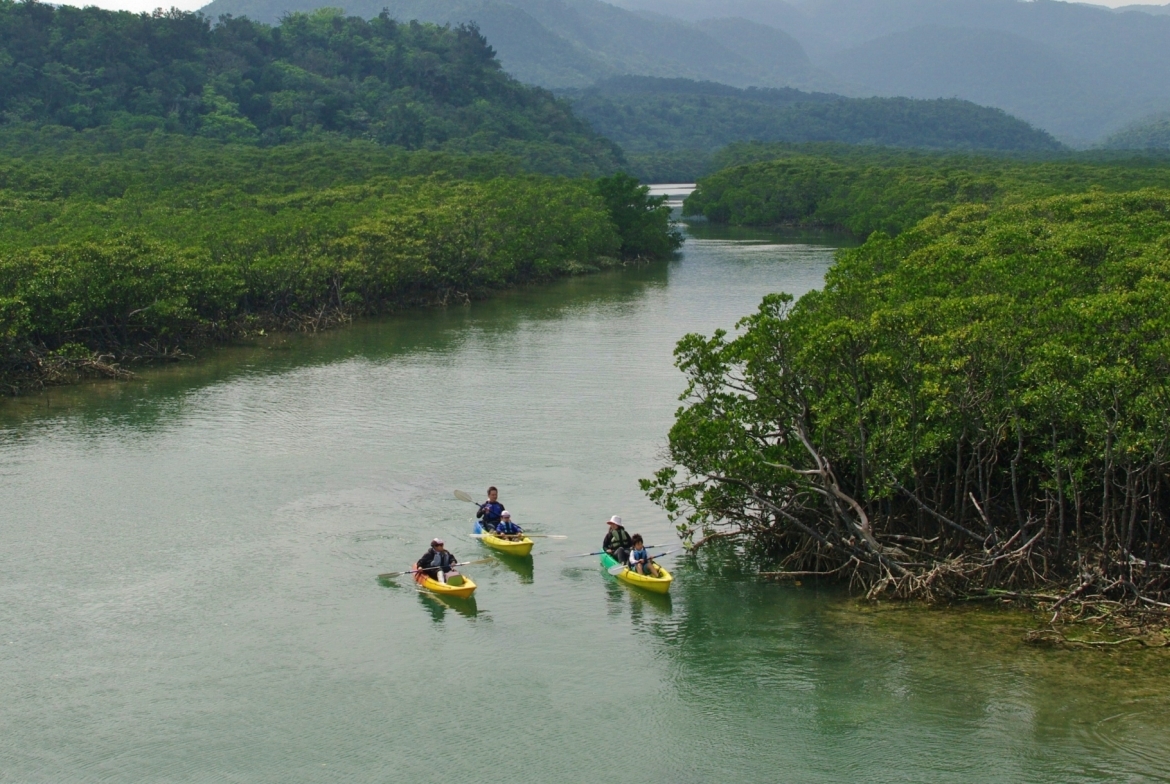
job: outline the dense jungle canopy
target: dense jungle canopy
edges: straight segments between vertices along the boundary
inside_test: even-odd
[[[0,0],[0,124],[63,127],[77,129],[111,128],[118,132],[156,131],[266,145],[332,137],[365,139],[408,149],[440,149],[456,152],[503,152],[523,156],[532,170],[570,174],[614,172],[621,160],[621,152],[545,91],[520,84],[501,70],[492,49],[476,28],[397,22],[383,14],[368,21],[328,9],[286,16],[276,27],[243,19],[223,18],[216,24],[204,16],[174,10],[143,14]]]
[[[669,211],[634,180],[621,174],[595,180],[524,174],[514,159],[498,155],[477,157],[426,151],[407,152],[366,142],[301,143],[265,148],[166,135],[147,147],[106,153],[53,151],[0,161],[0,380],[8,391],[72,378],[78,373],[120,374],[113,362],[173,358],[190,349],[264,328],[318,329],[358,315],[379,313],[409,305],[465,301],[503,287],[613,266],[630,259],[668,256],[681,241],[669,224]]]

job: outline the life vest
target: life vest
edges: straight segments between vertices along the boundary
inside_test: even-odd
[[[632,545],[632,537],[623,527],[619,526],[613,532],[610,539],[610,545],[613,549],[622,548],[629,549]]]
[[[428,563],[424,565],[428,567],[438,567],[444,572],[449,571],[451,567],[452,557],[450,553],[446,551],[440,552],[432,548],[429,552],[431,556]]]

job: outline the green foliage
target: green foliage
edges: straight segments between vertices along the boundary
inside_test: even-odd
[[[687,214],[702,215],[715,222],[761,226],[791,224],[841,228],[863,237],[876,230],[896,235],[929,215],[940,214],[960,204],[995,204],[1096,188],[1112,191],[1124,191],[1144,187],[1170,187],[1170,161],[1155,158],[1123,160],[1033,161],[986,157],[930,155],[896,151],[824,148],[817,154],[798,148],[757,145],[732,149],[728,156],[786,155],[778,159],[727,168],[702,179],[684,206]]]
[[[681,246],[683,239],[681,234],[671,226],[670,208],[665,205],[666,197],[649,197],[649,187],[640,185],[637,179],[623,173],[619,173],[596,181],[597,190],[606,205],[610,216],[622,239],[621,250],[623,258],[663,258],[669,256]]]
[[[178,145],[90,155],[43,156],[0,163],[0,355],[36,346],[51,350],[74,342],[96,350],[130,351],[139,344],[179,346],[230,335],[251,316],[288,323],[323,314],[373,314],[402,305],[475,295],[521,282],[545,280],[615,263],[625,245],[636,255],[651,255],[657,229],[659,248],[675,241],[656,204],[642,196],[642,221],[619,209],[620,230],[601,191],[613,196],[613,184],[516,174],[509,158],[464,159],[428,152],[405,153],[355,141],[337,145],[289,145],[267,150],[187,139]]]
[[[214,26],[204,16],[172,10],[148,15],[0,0],[0,122],[28,127],[59,126],[76,130],[108,128],[123,134],[162,131],[229,142],[271,145],[309,139],[354,138],[407,148],[472,153],[500,152],[524,157],[531,171],[593,175],[617,169],[621,154],[545,91],[524,86],[502,72],[491,48],[473,25],[450,28],[415,23],[399,24],[384,14],[367,21],[328,9],[287,15],[277,27],[225,16]]]
[[[630,154],[682,150],[712,151],[736,141],[832,142],[930,149],[1055,151],[1064,147],[1049,135],[1002,111],[955,99],[915,100],[904,98],[876,98],[854,99],[823,93],[808,93],[792,89],[739,89],[709,82],[622,76],[583,90],[565,91],[576,113]]]
[[[645,485],[657,501],[683,520],[684,529],[712,533],[726,526],[788,561],[790,568],[856,568],[870,585],[935,595],[956,589],[1085,579],[1116,595],[1168,596],[1170,579],[1157,565],[1170,557],[1170,189],[1111,194],[1099,191],[1023,202],[995,209],[973,204],[925,220],[895,238],[875,233],[862,247],[842,252],[821,290],[799,299],[773,294],[743,323],[738,337],[690,335],[680,342],[675,356],[691,383],[670,435],[671,465]]]

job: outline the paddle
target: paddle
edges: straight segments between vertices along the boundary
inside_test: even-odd
[[[473,533],[469,535],[474,538],[481,538],[485,536],[494,536],[497,538],[513,541],[517,541],[521,538],[526,537],[531,539],[536,538],[568,539],[566,535],[545,535],[526,533],[511,535],[484,532],[486,533]],[[512,537],[516,537],[514,540]]]
[[[468,493],[460,490],[454,490],[454,496],[459,500],[477,505],[477,507],[482,508],[486,504],[480,504],[473,499]]]
[[[416,574],[420,572],[431,571],[442,567],[437,566],[434,566],[421,569],[416,569],[405,571],[379,574],[377,578],[382,579],[412,574]],[[454,567],[458,566],[475,565],[490,562],[492,558],[484,558],[467,562],[459,562],[451,565]]]
[[[625,564],[619,564],[615,566],[607,569],[608,573],[615,576],[619,575],[623,571],[629,567]],[[683,549],[683,547],[679,547],[656,555],[651,555],[651,560],[665,556]],[[653,548],[645,548],[649,550]]]
[[[603,550],[589,553],[564,556],[564,559],[579,558],[600,555],[606,552]],[[659,547],[663,547],[666,545],[655,545],[653,546],[648,546],[647,549],[653,549]]]
[[[477,505],[478,508],[482,508],[486,504],[480,504],[473,499],[468,493],[460,490],[454,490],[454,496],[459,500]],[[540,538],[567,539],[568,537],[564,535],[543,535],[526,533],[522,535],[532,538]],[[484,534],[472,534],[472,536],[481,536]]]

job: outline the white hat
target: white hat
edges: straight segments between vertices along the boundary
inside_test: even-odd
[[[619,515],[614,515],[606,523],[610,525],[615,525],[620,527],[622,524],[622,519]]]
[[[510,512],[509,512],[505,510],[500,514],[501,518],[506,518],[510,519],[511,517]]]
[[[444,545],[444,541],[440,538],[436,538],[431,541],[431,547],[442,546]]]

